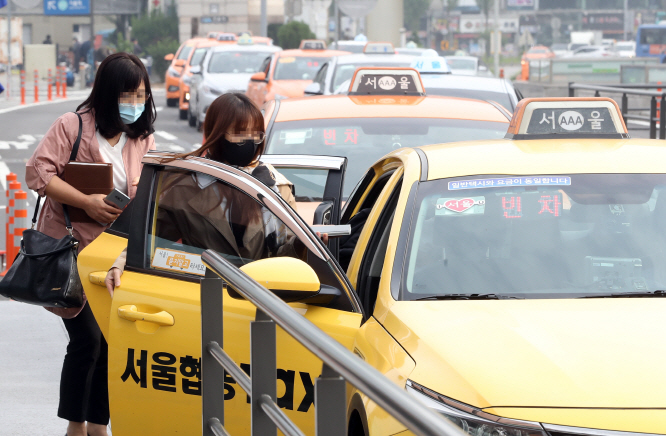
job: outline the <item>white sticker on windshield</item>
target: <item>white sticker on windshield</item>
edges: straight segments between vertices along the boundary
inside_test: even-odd
[[[571,178],[563,176],[529,176],[527,177],[517,177],[495,178],[454,181],[448,182],[448,189],[453,190],[502,187],[509,186],[567,186],[571,185]]]
[[[465,198],[439,198],[437,201],[435,215],[465,215],[484,214],[485,210],[485,197],[467,197]]]
[[[312,132],[311,128],[306,130],[298,131],[286,131],[280,133],[280,139],[285,141],[285,145],[292,144],[303,144],[307,138],[312,138]]]

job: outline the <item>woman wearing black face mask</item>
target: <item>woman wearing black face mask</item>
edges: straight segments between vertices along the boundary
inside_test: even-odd
[[[184,244],[214,250],[247,259],[258,259],[270,256],[283,255],[299,257],[303,247],[295,240],[281,239],[281,244],[269,243],[276,239],[272,233],[275,229],[274,223],[269,231],[263,219],[261,206],[243,200],[243,195],[226,188],[221,184],[212,187],[204,178],[194,175],[171,181],[171,186],[163,189],[159,205],[166,211],[164,221],[169,221],[163,228],[175,229],[176,235],[159,235],[168,240],[182,240]],[[178,155],[171,159],[193,156],[206,157],[238,168],[252,175],[277,192],[295,209],[293,185],[270,165],[258,161],[265,147],[264,119],[259,109],[242,93],[229,93],[218,97],[207,110],[204,126],[204,144],[198,149],[189,153]],[[217,222],[218,228],[229,226],[230,233],[226,234],[207,231],[205,222],[198,219],[200,215],[189,210],[193,202],[197,202],[194,209],[221,212],[225,223]],[[120,285],[120,280],[125,264],[126,253],[123,251],[106,276],[106,285],[112,297],[114,288]],[[265,237],[247,237],[261,234]],[[187,232],[178,230],[188,228]],[[158,228],[160,218],[158,213]],[[325,234],[322,239],[327,240]]]

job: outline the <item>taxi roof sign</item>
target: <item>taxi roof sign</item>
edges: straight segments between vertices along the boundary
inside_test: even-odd
[[[360,67],[355,72],[350,84],[349,95],[381,95],[404,96],[425,96],[424,88],[418,71],[412,68],[392,68],[370,67]]]
[[[445,58],[438,56],[434,57],[417,57],[411,62],[410,67],[414,68],[421,74],[451,74],[451,71],[446,62]]]
[[[244,34],[238,38],[237,43],[239,45],[253,45],[254,43],[253,38],[248,34]]]
[[[236,41],[237,39],[236,35],[233,33],[219,33],[215,36],[218,41]]]
[[[610,98],[596,97],[580,97],[576,98],[530,98],[521,100],[517,105],[505,138],[510,139],[597,138],[613,139],[629,138],[628,132],[619,108],[616,102]]]
[[[310,39],[308,40],[302,40],[300,44],[299,49],[304,50],[324,50],[328,49],[326,43],[322,40],[318,40]]]
[[[389,42],[368,42],[364,48],[363,53],[368,54],[395,54],[395,50],[393,44]]]

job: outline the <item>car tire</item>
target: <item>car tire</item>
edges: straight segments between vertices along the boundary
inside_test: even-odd
[[[358,411],[354,411],[350,419],[348,427],[348,431],[347,436],[366,436],[362,420]]]
[[[202,132],[203,130],[203,124],[200,120],[198,116],[197,115],[196,122],[196,127],[197,131]]]
[[[192,114],[190,110],[188,108],[188,125],[191,127],[196,127],[197,122],[196,117]]]
[[[167,106],[170,107],[175,107],[178,105],[179,99],[177,98],[167,98],[166,101]]]
[[[188,117],[189,110],[185,110],[179,109],[179,119],[182,120],[186,120]]]

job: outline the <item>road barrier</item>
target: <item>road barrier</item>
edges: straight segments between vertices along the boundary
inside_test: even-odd
[[[594,96],[599,97],[601,92],[615,94],[622,94],[620,107],[622,115],[626,124],[628,120],[634,120],[645,121],[649,123],[649,134],[651,139],[657,139],[657,126],[659,129],[658,139],[666,139],[666,110],[659,111],[658,107],[666,108],[666,92],[660,91],[662,84],[623,85],[619,86],[607,85],[608,86],[581,84],[571,82],[568,87],[569,89],[569,97],[575,97],[575,90],[583,90],[594,91]],[[650,104],[649,108],[639,107],[629,108],[628,99],[628,95],[650,97]],[[634,115],[629,112],[649,111],[649,115]],[[648,89],[659,89],[659,91],[648,91]]]
[[[61,71],[62,67],[60,66],[56,66],[56,97],[60,97],[60,93],[61,75]]]
[[[315,381],[315,420],[316,436],[347,436],[347,424],[346,383],[350,383],[418,436],[464,436],[463,432],[453,424],[408,394],[405,390],[392,382],[376,369],[355,355],[275,295],[212,250],[205,250],[202,259],[207,268],[205,278],[201,280],[201,300],[202,352],[201,368],[203,413],[202,420],[204,436],[228,436],[224,423],[225,370],[251,398],[251,436],[277,435],[277,428],[286,436],[304,436],[302,432],[277,405],[276,356],[276,324],[313,354],[323,361],[321,376]],[[245,373],[223,349],[223,286],[229,286],[256,307],[256,317],[250,328],[250,377]]]
[[[654,57],[638,58],[604,57],[596,58],[570,57],[531,60],[527,61],[529,65],[528,81],[532,82],[551,83],[564,83],[576,81],[582,81],[594,83],[623,83],[623,70],[629,71],[628,68],[650,68],[658,64],[659,59]]]
[[[5,251],[6,269],[0,274],[3,278],[13,262],[15,256],[14,251],[14,222],[15,218],[14,215],[16,192],[20,190],[21,186],[20,182],[18,182],[16,174],[11,173],[6,176],[8,187],[6,193],[7,198],[6,217],[6,238],[5,243],[6,247]]]
[[[52,80],[53,82],[52,74],[52,70],[50,69],[48,69],[48,76],[47,95],[47,99],[48,101],[52,101]]]
[[[25,86],[25,70],[21,70],[20,73],[20,87],[21,105],[25,105],[26,103],[25,99],[26,95]]]
[[[67,96],[67,85],[66,70],[64,66],[62,68],[62,75],[61,73],[62,81],[62,98],[66,98]]]
[[[28,215],[27,192],[21,190],[15,191],[14,228],[13,235],[7,235],[7,238],[12,239],[12,245],[13,249],[11,258],[13,264],[13,260],[19,252],[24,231],[30,228],[30,221]]]
[[[39,74],[37,69],[35,69],[34,72],[34,101],[35,103],[39,102]]]

